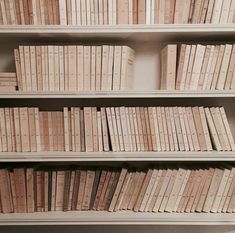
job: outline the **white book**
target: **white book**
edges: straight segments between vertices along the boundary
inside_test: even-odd
[[[211,23],[214,24],[218,24],[220,20],[220,17],[222,8],[223,0],[215,0],[213,11],[212,16]]]
[[[151,9],[152,5],[151,7],[152,0],[146,0],[146,24],[151,24]]]
[[[59,7],[60,21],[60,25],[67,25],[67,13],[66,4],[66,0],[59,0]]]
[[[234,23],[234,19],[235,13],[234,15],[235,7],[235,0],[231,0],[230,8],[229,9],[229,13],[227,21],[227,23]]]
[[[76,0],[71,0],[71,7],[72,11],[71,9],[72,15],[72,25],[76,25],[77,23],[77,17],[76,13],[77,15],[76,6]]]
[[[220,19],[219,23],[222,24],[228,23],[229,11],[231,6],[230,3],[231,5],[231,0],[224,0],[223,3],[221,11]]]

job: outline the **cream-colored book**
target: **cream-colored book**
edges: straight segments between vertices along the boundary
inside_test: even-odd
[[[91,152],[94,151],[93,144],[93,137],[92,120],[92,108],[90,107],[84,107],[84,115],[85,131],[85,142],[86,150],[87,152]]]
[[[149,108],[153,110],[151,110],[152,112],[153,121],[154,127],[153,125],[154,130],[154,134],[156,135],[154,135],[156,143],[156,150],[159,151],[161,150],[160,137],[158,124],[157,113],[156,107],[151,107]]]
[[[121,107],[119,108],[121,121],[122,131],[123,137],[124,147],[124,151],[131,151],[131,149],[129,137],[128,133],[127,124],[126,114],[125,107]]]
[[[228,181],[231,170],[225,168],[223,172],[223,175],[221,180],[220,185],[219,187],[215,198],[211,209],[211,212],[216,213],[217,213],[219,206],[220,203],[222,198],[223,193],[225,189],[226,185]]]
[[[4,124],[6,125],[6,129],[7,145],[7,151],[9,152],[13,151],[12,139],[11,128],[11,123],[10,112],[10,108],[4,108],[5,117],[5,121]],[[27,133],[27,136],[26,134],[27,138],[23,138],[25,139],[28,139],[28,135]],[[21,134],[22,136],[22,131]],[[27,109],[26,110],[27,112]],[[29,149],[30,151],[30,148]]]
[[[207,195],[203,208],[203,212],[210,212],[213,204],[213,202],[215,198],[221,182],[223,174],[223,170],[218,168],[216,168],[212,179],[211,182],[210,187],[208,191]]]
[[[209,3],[209,0],[202,1],[204,2],[202,5],[200,16],[199,23],[204,24],[206,19],[206,15]]]
[[[76,25],[77,23],[77,17],[76,13],[77,13],[76,9],[76,5],[77,1],[75,0],[71,0],[71,13],[72,17],[70,18],[72,18],[71,23],[72,25]]]
[[[235,14],[234,15],[235,7],[235,0],[231,0],[230,9],[229,7],[229,12],[228,16],[227,23],[234,23],[235,19],[234,20]]]
[[[107,77],[107,84],[104,86],[106,86],[105,90],[111,91],[112,90],[113,82],[113,73],[114,57],[114,46],[109,46],[108,61]]]
[[[134,130],[136,145],[137,151],[141,151],[140,139],[139,134],[138,127],[138,123],[136,109],[137,108],[133,107],[131,109],[133,117]]]
[[[64,83],[65,85],[64,80],[64,48],[63,46],[59,46],[59,89],[60,91],[64,91]]]
[[[59,46],[54,46],[54,89],[55,91],[59,91],[60,89],[60,79],[59,74],[60,76],[59,71],[60,73],[59,66]],[[70,70],[70,67],[69,68]]]
[[[184,141],[183,139],[182,128],[181,126],[179,112],[178,107],[173,107],[174,118],[175,122],[176,130],[178,140],[179,148],[180,151],[184,151],[185,149]]]
[[[32,89],[31,69],[30,64],[30,47],[28,46],[23,46],[24,54],[25,69],[26,79],[26,83],[27,91],[31,91]]]
[[[103,0],[103,24],[107,25],[108,23],[108,0]]]
[[[209,0],[209,2],[206,16],[205,23],[211,23],[213,11],[215,0]]]
[[[177,135],[175,122],[174,117],[173,108],[171,107],[169,107],[169,111],[171,126],[173,139],[174,145],[174,149],[175,151],[179,151],[179,147]]]
[[[187,134],[185,123],[184,119],[184,115],[183,112],[182,107],[178,107],[179,116],[180,122],[182,133],[183,139],[185,150],[185,151],[189,151],[189,144]]]
[[[24,46],[19,46],[19,50],[20,64],[21,73],[22,83],[22,90],[25,91],[27,90],[26,72],[25,63],[24,50]]]
[[[176,81],[176,71],[177,49],[177,45],[173,44],[169,44],[171,45],[167,45],[161,52],[161,89],[169,90],[173,90],[175,89]]]
[[[56,187],[56,191],[55,206],[55,210],[58,211],[62,211],[63,209],[63,201],[64,191],[65,175],[65,171],[57,171],[57,175],[56,180],[57,180]]]
[[[55,90],[54,83],[55,85],[55,80],[54,73],[55,73],[54,66],[54,46],[47,46],[48,48],[48,67],[49,83],[49,89],[50,91],[54,91]]]
[[[77,201],[76,210],[80,210],[82,209],[82,205],[85,189],[86,182],[87,178],[87,171],[85,170],[81,170],[80,173],[79,183],[79,187]]]
[[[20,127],[20,123],[19,108],[13,108],[14,122],[15,135],[16,143],[16,152],[20,152],[22,151],[21,144],[21,140]],[[1,137],[4,137],[4,133],[1,132],[0,143],[1,144],[0,147],[0,151],[4,151],[3,148],[3,141]],[[0,130],[2,129],[0,125]],[[4,119],[4,116],[0,116],[3,117]]]
[[[9,111],[10,115],[9,114],[10,118],[10,129],[12,144],[12,151],[16,151],[16,145],[15,134],[14,123],[13,108],[8,109],[11,111]]]
[[[193,90],[197,90],[198,88],[198,84],[201,72],[203,61],[204,56],[205,52],[206,46],[205,46],[198,44],[196,50],[194,62],[193,68],[192,69],[192,73],[190,83],[190,89]]]
[[[205,139],[206,146],[208,151],[212,150],[212,146],[209,132],[208,125],[206,121],[206,117],[204,107],[199,107],[200,118],[201,120],[203,132]]]
[[[28,114],[29,128],[30,144],[30,151],[33,152],[37,151],[36,133],[35,114],[35,109],[33,108],[28,108]]]
[[[103,151],[103,144],[102,129],[101,114],[101,112],[99,111],[97,111],[97,120],[98,136],[98,150],[99,152]]]
[[[228,68],[227,75],[225,83],[225,87],[224,88],[225,90],[229,90],[231,87],[233,76],[235,76],[234,68],[235,66],[235,45],[233,45],[233,49],[232,50],[229,64]]]
[[[128,112],[130,120],[130,127],[132,142],[132,147],[133,151],[137,151],[137,147],[136,136],[134,122],[133,114],[132,109],[132,107],[129,107],[128,110]]]
[[[153,108],[155,107],[148,107],[149,122],[150,124],[151,137],[152,145],[152,149],[153,151],[157,151],[157,146],[155,129],[154,121],[153,112]]]
[[[15,60],[16,74],[18,86],[18,90],[23,90],[22,81],[21,71],[20,58],[19,51],[18,49],[14,49],[14,58]]]
[[[81,25],[85,25],[83,26],[87,25],[87,21],[86,10],[86,2],[88,1],[84,0],[81,0]]]
[[[108,84],[108,73],[109,65],[108,67],[109,59],[109,54],[110,46],[106,45],[103,45],[102,48],[102,63],[101,80],[101,90],[107,91],[108,89],[109,91]]]
[[[81,4],[81,0],[77,0],[76,3],[76,18],[77,16],[76,21],[76,25],[82,25],[82,20],[81,22],[82,18]]]
[[[95,78],[96,82],[95,86],[96,90],[101,90],[101,77],[102,61],[102,46],[96,46],[96,66],[95,64],[96,68],[95,66],[96,71]]]
[[[141,151],[144,151],[145,150],[144,145],[144,140],[143,133],[142,124],[141,120],[140,107],[136,107],[135,110],[136,108],[136,112],[137,120],[138,130],[140,141],[140,145]]]
[[[183,23],[183,17],[184,11],[184,7],[183,7],[185,3],[185,1],[181,0],[176,0],[175,3],[175,10],[174,19],[174,23],[177,24]]]
[[[120,90],[121,74],[121,68],[122,52],[122,47],[120,46],[114,46],[114,54],[113,71],[113,81],[112,90]]]
[[[95,80],[96,76],[96,46],[91,46],[91,91],[95,91],[96,89],[96,78]]]
[[[204,2],[204,0],[198,0],[200,1],[195,1],[194,6],[194,8],[191,22],[194,24],[200,23],[200,17],[201,15]]]
[[[65,151],[70,151],[70,135],[69,130],[70,132],[69,121],[69,116],[68,109],[66,106],[63,110],[63,114],[64,128],[64,137]]]
[[[159,130],[160,140],[161,150],[164,151],[166,150],[165,139],[164,137],[163,124],[162,118],[161,111],[160,107],[156,107],[157,117]]]
[[[160,107],[161,111],[162,120],[163,124],[163,128],[164,138],[166,151],[169,151],[170,149],[169,141],[169,137],[167,127],[166,116],[165,111],[165,107]]]
[[[203,151],[207,150],[206,139],[204,134],[203,127],[201,120],[199,109],[199,107],[192,107],[192,111],[195,125],[198,139],[201,152],[202,151]]]
[[[47,112],[48,126],[48,143],[49,147],[48,149],[49,151],[53,151],[53,125],[52,112]]]
[[[87,91],[91,90],[91,46],[84,46],[84,89],[82,90]]]
[[[212,24],[218,24],[220,20],[220,16],[221,14],[223,1],[221,0],[215,0],[213,11],[211,21]]]
[[[19,108],[20,116],[20,127],[21,135],[22,151],[25,152],[30,151],[30,142],[29,127],[28,112],[27,108]]]
[[[103,17],[103,0],[98,0],[98,12],[99,18],[98,16],[99,20],[99,24],[102,25],[103,25],[104,20]]]
[[[75,147],[75,151],[81,151],[81,136],[80,119],[80,108],[76,107],[75,109],[74,107],[74,135]]]
[[[140,113],[142,128],[143,134],[144,150],[144,151],[148,151],[149,147],[148,142],[147,132],[146,123],[144,109],[144,107],[140,107]],[[161,115],[161,112],[160,113]],[[164,138],[164,135],[163,136]]]
[[[116,140],[115,138],[113,125],[111,112],[111,108],[107,107],[105,108],[106,112],[108,127],[109,134],[111,141],[111,145],[112,151],[117,151]]]
[[[128,24],[129,22],[129,9],[128,4],[129,6],[129,0],[124,0],[122,1],[118,1],[117,4],[117,23],[120,24]]]
[[[41,91],[43,90],[43,86],[42,71],[42,61],[41,50],[41,46],[36,46],[36,74],[37,86],[37,90]]]
[[[77,90],[79,91],[83,91],[84,89],[84,67],[85,69],[84,64],[85,64],[84,61],[84,46],[77,46],[77,57],[76,55],[77,59]]]
[[[185,126],[186,134],[188,142],[189,150],[191,151],[195,150],[194,149],[193,141],[190,129],[189,122],[187,117],[186,108],[184,107],[182,107],[182,113]]]
[[[153,150],[152,141],[151,135],[150,124],[149,118],[148,109],[147,107],[144,107],[144,114],[146,125],[147,140],[148,142],[148,150],[151,151]]]
[[[219,139],[216,128],[214,122],[212,118],[211,112],[210,112],[209,108],[205,108],[205,112],[208,126],[211,138],[213,145],[214,146],[216,150],[220,151],[222,150],[222,146]]]
[[[66,0],[59,0],[59,5],[60,21],[60,25],[67,25],[67,13],[66,4]]]
[[[119,107],[115,107],[114,109],[115,113],[116,123],[117,127],[118,139],[120,150],[120,151],[124,151],[124,143],[123,134],[122,127],[121,118],[120,111]]]
[[[113,131],[115,140],[115,143],[117,151],[120,151],[120,149],[119,137],[118,132],[117,121],[116,117],[115,108],[113,107],[110,108],[112,123],[113,127]]]
[[[97,111],[96,107],[92,107],[92,123],[93,139],[93,151],[97,152],[99,151],[98,138],[98,134],[97,119]]]
[[[219,23],[221,24],[226,23],[227,23],[229,15],[229,11],[231,6],[231,0],[224,0],[222,6],[220,17]]]
[[[105,108],[101,108],[100,113],[101,111],[101,117],[102,129],[103,141],[103,145],[104,151],[108,151],[110,150],[109,143],[108,130],[107,119],[105,111]]]
[[[225,49],[222,62],[221,66],[218,80],[216,85],[216,89],[221,90],[223,90],[225,86],[226,78],[228,73],[226,72],[228,72],[229,64],[231,57],[232,49],[232,45],[228,44],[226,44],[225,47]]]
[[[77,81],[76,64],[76,46],[71,45],[69,46],[68,47],[68,84],[69,82],[68,89],[70,91],[76,91],[77,89]],[[56,49],[56,46],[55,47]]]
[[[131,130],[130,122],[129,109],[128,107],[125,107],[126,120],[127,126],[127,134],[129,139],[130,151],[134,151],[133,143],[132,139]]]

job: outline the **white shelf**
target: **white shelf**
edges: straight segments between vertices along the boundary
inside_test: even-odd
[[[37,162],[60,161],[125,161],[173,161],[235,161],[235,152],[224,152],[211,151],[207,152],[0,152],[0,162]]]
[[[48,212],[44,213],[22,214],[0,214],[0,225],[120,225],[118,224],[125,225],[235,225],[235,214],[225,214],[191,213],[147,213],[137,213],[130,211],[123,211],[112,213],[104,211],[82,211],[78,212],[72,211],[74,212]]]
[[[51,38],[52,36],[55,38],[88,38],[97,40],[101,38],[118,39],[125,39],[125,41],[158,41],[190,39],[201,39],[206,40],[208,36],[212,38],[214,37],[223,38],[226,36],[235,36],[235,28],[234,24],[172,24],[160,24],[158,25],[108,25],[86,26],[72,26],[50,25],[41,26],[27,25],[0,25],[0,32],[1,36],[14,37],[15,40],[19,39],[19,37],[24,37]]]
[[[72,91],[63,91],[59,92],[53,91],[39,91],[35,92],[29,91],[30,92],[24,91],[20,91],[0,92],[0,98],[3,99],[33,99],[37,98],[41,99],[54,98],[63,98],[61,99],[70,98],[127,98],[235,98],[235,91],[225,90],[219,91],[176,91],[159,90],[147,91],[139,91],[135,90],[135,91],[89,91],[76,92]]]

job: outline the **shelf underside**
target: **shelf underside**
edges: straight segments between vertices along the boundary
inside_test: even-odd
[[[51,38],[52,36],[58,38],[79,38],[83,39],[85,38],[93,40],[94,39],[102,39],[106,38],[110,40],[140,41],[176,41],[188,39],[201,39],[205,40],[210,38],[213,39],[221,39],[227,36],[235,36],[235,28],[234,24],[190,24],[166,24],[164,25],[160,24],[158,25],[108,25],[86,26],[70,26],[50,25],[42,26],[26,25],[0,25],[0,31],[1,37],[11,37],[16,40],[20,38]]]
[[[0,99],[22,99],[26,98],[28,99],[37,98],[41,99],[54,98],[75,98],[73,99],[80,98],[120,98],[235,98],[235,91],[230,90],[216,91],[172,91],[164,90],[142,91],[138,91],[137,90],[133,91],[87,91],[78,92],[72,91],[39,91],[35,92],[31,91],[16,91],[0,92]]]
[[[235,214],[222,214],[194,213],[181,213],[183,214],[175,213],[136,213],[129,211],[122,211],[113,213],[102,211],[86,211],[82,212],[50,212],[44,213],[22,214],[4,214],[0,215],[0,225],[67,225],[235,225]]]
[[[33,162],[56,161],[90,161],[137,161],[235,161],[235,152],[224,152],[211,151],[207,152],[0,152],[0,162]]]

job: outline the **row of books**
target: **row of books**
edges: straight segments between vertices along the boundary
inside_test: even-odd
[[[177,52],[177,44],[169,44],[161,52],[161,89],[174,90],[226,90],[235,89],[235,44],[210,45],[206,45],[196,44],[198,45],[181,44]]]
[[[122,90],[130,86],[130,83],[133,71],[133,65],[135,58],[135,54],[134,50],[127,46],[115,46],[111,45],[93,46],[72,45],[66,46],[61,46],[50,45],[46,46],[19,46],[19,48],[14,50],[15,62],[19,90],[28,91],[88,91],[103,90],[107,91],[112,90]]]
[[[12,73],[0,72],[0,91],[15,91],[17,88],[18,84],[16,76],[16,73]]]
[[[76,151],[81,152],[124,151],[128,152],[143,151],[209,151],[213,149],[220,151],[235,151],[234,141],[226,115],[223,107],[213,107],[207,108],[197,107],[103,107],[99,108],[95,107],[73,107],[70,109],[66,107],[61,111],[41,111],[37,108],[0,108],[0,151],[6,152],[47,151]]]
[[[196,24],[211,23],[215,24],[222,23],[235,23],[235,4],[234,0],[229,0],[225,1],[221,0],[209,0],[205,1],[201,0],[196,1],[192,0],[124,0],[120,1],[116,0],[95,0],[91,1],[81,0],[54,0],[50,1],[44,0],[7,0],[1,1],[0,8],[0,24],[6,25],[11,24],[15,25],[18,24],[49,25],[98,25],[133,24],[165,24],[192,23]]]
[[[75,211],[83,210],[112,211],[131,210],[137,212],[176,212],[180,213],[184,212],[189,213],[195,212],[216,213],[235,213],[235,167],[225,164],[220,166],[169,166],[145,168],[118,168],[110,167],[106,168],[94,167],[67,167],[66,169],[55,167],[40,168],[28,167],[24,168],[20,167],[14,167],[10,169],[4,168],[0,169],[0,198],[1,202],[0,209],[2,213],[26,213],[56,211]]]

